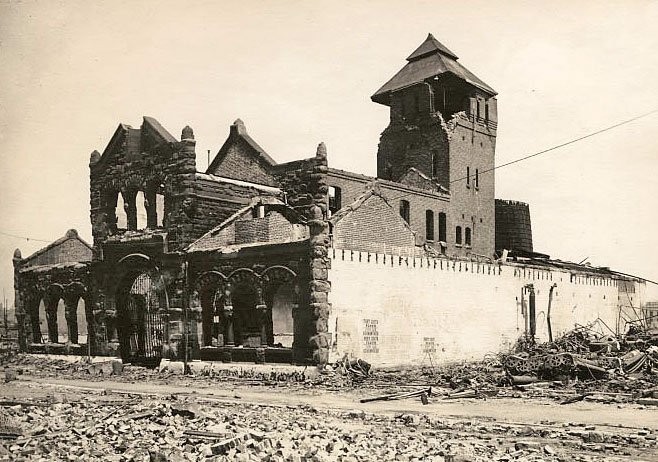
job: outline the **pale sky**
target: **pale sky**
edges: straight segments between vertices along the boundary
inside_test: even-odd
[[[658,1],[639,0],[609,1],[494,2],[486,1],[243,1],[230,2],[132,1],[0,1],[0,204],[0,232],[53,241],[73,227],[90,243],[88,159],[94,148],[102,152],[120,122],[140,127],[142,115],[155,116],[177,139],[186,123],[193,127],[197,141],[197,169],[206,170],[208,148],[215,154],[228,135],[229,125],[240,116],[252,137],[278,162],[312,156],[319,141],[326,142],[330,166],[374,176],[378,136],[388,123],[388,108],[371,102],[369,97],[405,64],[405,58],[431,33],[460,57],[460,62],[498,91],[499,124],[496,159],[498,165],[658,108]],[[573,145],[496,171],[496,197],[530,202],[535,250],[565,260],[589,262],[658,281],[658,206],[658,113]],[[0,235],[0,285],[13,300],[12,253],[18,246],[25,257],[47,244]]]

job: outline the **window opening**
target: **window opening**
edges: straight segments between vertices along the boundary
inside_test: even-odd
[[[457,245],[461,245],[462,243],[462,230],[461,226],[457,226],[456,229],[456,243]]]
[[[465,229],[465,245],[467,246],[471,246],[472,244],[472,240],[471,242],[472,235],[471,228],[467,227]]]
[[[329,209],[332,215],[333,214],[342,208],[342,195],[341,188],[333,186],[328,186],[329,205]]]
[[[426,210],[426,239],[430,241],[433,241],[435,236],[434,235],[434,215],[433,211],[429,210]]]
[[[446,221],[446,214],[442,212],[440,212],[438,217],[439,225],[439,241],[446,242],[447,242]]]
[[[408,201],[404,199],[400,201],[400,216],[408,223],[410,223],[410,205]]]

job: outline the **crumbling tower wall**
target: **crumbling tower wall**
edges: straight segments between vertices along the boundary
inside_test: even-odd
[[[497,251],[508,250],[532,253],[533,247],[531,223],[529,205],[526,203],[516,201],[495,199],[495,246]]]

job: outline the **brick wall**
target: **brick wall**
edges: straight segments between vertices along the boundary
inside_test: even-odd
[[[91,261],[92,257],[92,250],[86,245],[76,238],[69,238],[64,241],[48,249],[25,262],[25,266],[50,265],[71,262],[82,262]]]
[[[234,222],[235,244],[263,242],[264,243],[287,242],[293,240],[294,234],[294,226],[282,214],[276,211],[271,211],[261,218],[256,217],[246,216]]]
[[[237,182],[228,182],[216,177],[204,174],[197,174],[192,195],[194,202],[194,206],[190,213],[189,219],[192,225],[190,237],[190,243],[227,219],[240,209],[245,207],[254,196],[281,196],[277,189],[271,188],[263,188],[256,185],[237,184]]]
[[[414,255],[416,239],[411,229],[405,225],[398,212],[389,206],[382,197],[373,194],[359,207],[336,222],[333,228],[333,237],[332,242],[334,247],[340,249],[346,248],[356,250],[376,252],[387,252],[396,251],[406,255]]]
[[[258,156],[248,144],[241,138],[237,138],[229,144],[221,149],[225,149],[222,160],[216,165],[211,173],[215,175],[268,185],[275,186],[276,181],[264,164],[258,160]]]
[[[618,279],[592,274],[553,270],[517,264],[494,265],[453,259],[403,258],[399,256],[346,250],[333,248],[330,252],[331,268],[329,273],[332,289],[329,300],[332,308],[329,324],[332,336],[331,360],[337,360],[346,354],[352,358],[361,358],[377,366],[421,365],[435,363],[475,359],[480,359],[485,355],[510,348],[525,329],[522,300],[528,303],[528,294],[522,296],[523,285],[533,284],[536,292],[536,309],[538,313],[547,308],[550,285],[556,284],[551,311],[553,335],[558,336],[579,324],[584,325],[600,317],[613,330],[618,324],[620,308],[629,320],[638,316],[623,308],[629,303],[618,299]],[[633,304],[639,307],[644,303],[645,284],[629,280],[636,293]],[[538,315],[537,320],[537,336],[540,341],[547,340],[548,331],[545,317]]]
[[[453,182],[450,186],[451,204],[448,222],[448,230],[449,248],[455,248],[454,255],[467,255],[471,252],[490,257],[494,254],[495,242],[495,176],[492,170],[494,166],[495,134],[483,125],[459,118],[451,136],[450,145],[450,169]],[[468,227],[472,230],[472,248],[456,248],[455,230],[458,225],[464,229]],[[479,173],[479,187],[476,187],[474,178],[476,171],[489,173]],[[467,167],[470,167],[470,186],[465,179],[467,175]]]
[[[463,256],[475,254],[491,257],[494,252],[495,215],[494,208],[495,183],[493,174],[496,131],[484,120],[479,121],[464,113],[457,113],[447,122],[439,112],[431,112],[431,105],[428,100],[431,96],[431,90],[425,84],[414,86],[391,95],[391,122],[381,135],[378,153],[378,177],[398,179],[412,166],[428,176],[436,178],[439,183],[450,190],[450,203],[447,213],[447,254]],[[417,97],[419,111],[404,117],[400,115],[402,100],[405,106]],[[422,214],[412,218],[412,227],[421,230],[417,223],[424,223],[424,208]],[[470,228],[472,237],[470,247],[464,244],[465,228]],[[462,245],[456,243],[456,226],[462,228]],[[476,170],[478,174],[477,188],[475,182]],[[468,185],[466,179],[469,173],[471,178]],[[495,103],[490,111],[495,111]]]
[[[378,180],[381,192],[386,197],[394,211],[399,215],[400,199],[409,200],[410,208],[410,225],[412,229],[421,240],[426,238],[426,211],[431,210],[434,214],[435,242],[431,244],[436,250],[441,251],[438,244],[439,216],[441,212],[448,214],[450,197],[445,194],[440,194],[388,181]],[[366,187],[374,178],[333,169],[329,169],[327,181],[328,185],[341,188],[342,202],[343,207],[349,205],[365,192]],[[382,228],[388,225],[380,221]]]

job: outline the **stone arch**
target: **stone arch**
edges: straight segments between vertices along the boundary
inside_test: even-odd
[[[295,316],[298,307],[299,289],[296,273],[287,267],[276,265],[266,269],[261,274],[264,296],[264,302],[267,307],[266,321],[267,337],[267,344],[275,346],[292,347],[294,335]]]
[[[37,291],[30,291],[26,294],[24,302],[26,306],[27,318],[24,322],[25,327],[30,330],[30,334],[28,340],[32,343],[42,343],[43,339],[40,323],[40,315],[39,310],[42,299],[42,294]],[[44,319],[45,317],[45,310],[44,312]]]
[[[162,356],[162,349],[168,334],[165,313],[168,312],[168,299],[166,285],[161,273],[152,260],[146,255],[136,253],[125,256],[118,261],[118,283],[115,289],[116,313],[115,320],[122,358],[124,362],[146,364],[157,364]]]
[[[59,343],[60,339],[60,333],[65,333],[66,325],[64,324],[64,317],[65,308],[60,306],[60,302],[64,296],[64,288],[61,284],[53,283],[46,288],[43,299],[45,307],[45,311],[47,324],[48,338],[49,343]]]
[[[86,306],[82,308],[82,316],[80,316],[79,309],[79,304],[87,292],[86,287],[80,281],[75,281],[64,286],[63,297],[65,305],[65,316],[67,327],[68,340],[70,343],[79,344],[79,334],[81,325],[84,329],[84,334],[86,339],[87,335]]]
[[[261,346],[267,342],[264,319],[266,307],[263,301],[262,281],[259,275],[249,268],[241,268],[232,272],[227,279],[227,288],[224,302],[226,307],[225,314],[232,319],[227,322],[229,328],[233,332],[226,332],[229,340],[234,339],[236,344],[241,345],[251,342],[253,338],[259,337]]]
[[[292,283],[297,277],[296,273],[289,268],[284,266],[276,265],[266,268],[261,274],[261,278],[264,285],[268,285],[274,283]]]
[[[242,285],[249,285],[259,290],[262,288],[260,275],[258,275],[252,270],[248,268],[241,268],[232,272],[227,278],[227,282],[232,290]]]
[[[226,284],[226,278],[221,272],[215,271],[209,271],[199,275],[196,280],[191,302],[193,310],[201,313],[201,328],[202,336],[200,346],[216,346],[219,342],[220,334],[224,335],[223,330],[223,319],[224,295]]]

